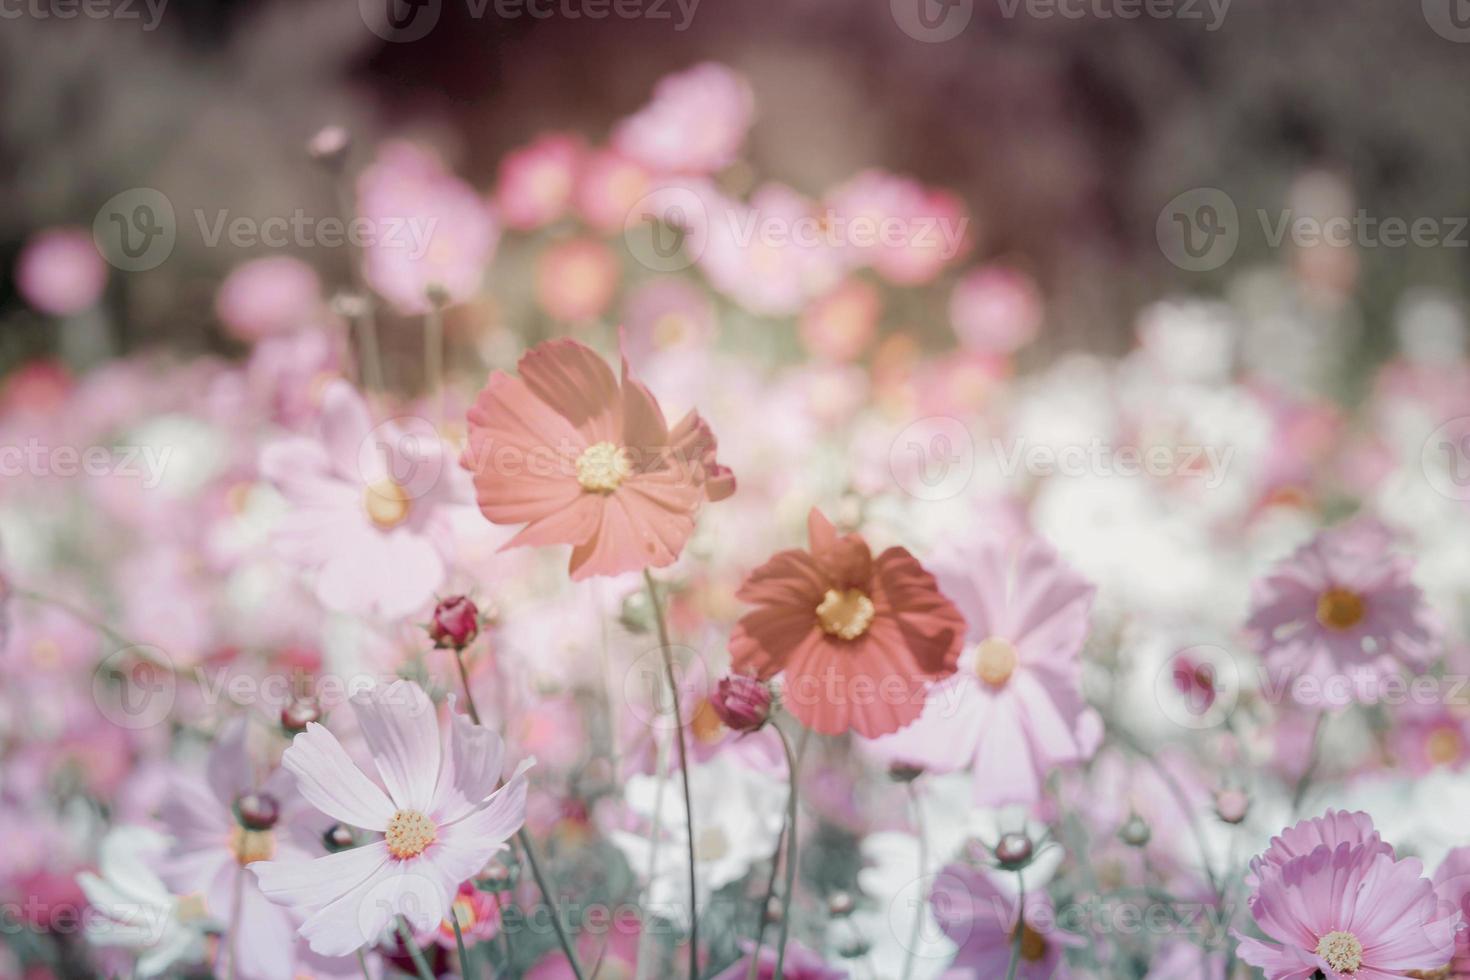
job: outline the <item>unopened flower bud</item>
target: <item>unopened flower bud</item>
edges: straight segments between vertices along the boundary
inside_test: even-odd
[[[856,904],[852,894],[846,891],[836,891],[828,898],[828,914],[834,918],[843,918],[852,914]]]
[[[890,764],[888,771],[889,778],[895,782],[902,783],[911,783],[924,773],[924,768],[918,764],[900,761],[896,761]]]
[[[323,843],[327,850],[334,853],[353,847],[357,843],[352,828],[340,823],[331,826],[323,835]]]
[[[630,594],[622,601],[619,619],[620,624],[630,633],[640,635],[649,633],[654,628],[654,615],[646,593],[642,590]]]
[[[1249,796],[1244,790],[1237,788],[1226,788],[1216,793],[1215,800],[1217,816],[1224,822],[1230,824],[1238,824],[1244,821],[1249,811],[1251,801]]]
[[[720,679],[709,699],[710,706],[722,722],[734,732],[752,732],[761,728],[770,718],[773,698],[769,684],[756,678],[743,675],[731,675]]]
[[[452,649],[459,651],[467,647],[477,637],[479,630],[479,610],[473,601],[462,595],[443,599],[436,606],[429,628],[429,633],[436,647]]]
[[[234,809],[237,820],[248,831],[266,831],[274,827],[280,817],[280,807],[278,801],[272,796],[265,793],[249,792],[236,799]]]
[[[328,125],[319,130],[307,143],[307,152],[312,159],[332,170],[340,166],[352,141],[349,132],[341,125]]]
[[[1143,848],[1148,844],[1151,838],[1151,830],[1148,824],[1140,815],[1132,814],[1119,831],[1119,836],[1122,841],[1130,846],[1137,848]]]
[[[303,732],[310,723],[319,721],[322,716],[320,705],[314,698],[304,697],[294,699],[282,709],[279,722],[285,731],[293,735]]]
[[[1028,836],[1024,833],[1013,832],[1002,835],[994,850],[995,858],[1003,868],[1010,870],[1022,867],[1030,861],[1034,854],[1034,845]]]
[[[858,938],[854,938],[839,948],[838,952],[839,956],[845,959],[859,959],[868,955],[871,950],[871,944],[865,940]]]

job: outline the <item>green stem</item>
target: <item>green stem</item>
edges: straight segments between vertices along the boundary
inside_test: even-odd
[[[1011,956],[1005,980],[1015,980],[1021,958],[1026,926],[1024,917],[1025,907],[1025,886],[1024,877],[1018,872],[1017,921],[1013,941]]]
[[[425,364],[428,393],[431,397],[437,392],[439,400],[438,418],[437,422],[440,428],[447,419],[447,394],[444,388],[444,354],[445,350],[444,335],[443,308],[440,302],[431,296],[429,310],[425,315]]]
[[[517,838],[541,895],[551,910],[551,920],[559,942],[577,980],[585,980],[582,969],[564,924],[552,890],[541,868],[530,836],[523,825],[517,832]],[[480,725],[480,717],[469,686],[467,673],[460,650],[455,650],[455,657],[463,687],[468,711],[473,722]]]
[[[363,980],[371,980],[364,950],[360,947],[357,951],[356,955],[360,969],[362,974]]]
[[[907,786],[913,812],[918,846],[918,871],[922,897],[922,889],[927,870],[927,837],[921,803],[912,781]],[[916,913],[911,929],[903,972],[903,980],[907,980],[911,977],[917,953],[924,918],[922,907]]]
[[[470,980],[471,974],[471,962],[463,938],[458,914],[451,904],[450,913],[450,920],[452,924],[455,937],[460,966],[461,975],[464,980]]]
[[[693,810],[686,742],[680,709],[678,689],[663,606],[659,598],[654,580],[649,570],[644,568],[644,579],[654,612],[666,676],[671,698],[686,814],[686,826],[689,864],[688,871],[690,931],[689,980],[697,980],[699,974],[698,963],[698,923],[696,895],[696,860]]]
[[[1290,813],[1293,818],[1298,816],[1308,790],[1315,776],[1320,760],[1320,749],[1326,713],[1319,713],[1313,728],[1309,758],[1306,766],[1294,789]]]
[[[408,926],[406,919],[400,915],[397,922],[397,928],[399,935],[405,946],[418,974],[420,980],[436,980],[421,950],[414,939]]]
[[[786,735],[778,725],[772,724],[780,739],[786,758],[790,783],[786,821],[786,865],[782,913],[774,980],[782,980],[785,955],[794,900],[794,893],[798,863],[798,837],[797,820],[798,790],[798,766],[794,752]],[[754,955],[758,955],[758,945]]]

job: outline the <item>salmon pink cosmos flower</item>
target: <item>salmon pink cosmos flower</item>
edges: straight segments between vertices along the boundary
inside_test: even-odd
[[[403,915],[420,934],[438,926],[448,913],[462,883],[476,875],[525,821],[527,760],[499,789],[505,746],[497,734],[454,713],[443,736],[433,704],[417,684],[402,680],[353,695],[352,705],[382,786],[357,767],[337,739],[322,725],[311,722],[284,753],[281,766],[296,776],[301,794],[317,809],[341,823],[383,835],[375,841],[309,861],[262,861],[252,866],[265,896],[305,917],[299,932],[321,955],[345,955],[376,941],[395,915]]]
[[[966,625],[960,613],[939,589],[934,579],[904,547],[891,547],[875,558],[860,534],[839,535],[825,516],[814,508],[808,517],[809,551],[796,549],[780,552],[746,579],[736,597],[759,607],[739,620],[730,640],[733,670],[766,678],[785,671],[783,702],[802,723],[824,735],[852,730],[869,738],[894,732],[920,716],[929,684],[954,673]]]
[[[671,428],[648,388],[632,378],[624,356],[620,382],[599,355],[578,341],[556,340],[541,344],[520,358],[517,377],[495,371],[468,414],[470,433],[463,464],[472,471],[480,510],[494,524],[527,524],[506,546],[572,544],[570,569],[573,580],[667,566],[677,559],[694,528],[696,513],[704,500],[719,501],[734,492],[734,475],[715,461],[716,440],[705,422],[693,411]]]

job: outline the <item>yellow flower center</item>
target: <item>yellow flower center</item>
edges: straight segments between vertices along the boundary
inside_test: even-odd
[[[610,493],[616,490],[626,478],[632,474],[632,464],[625,450],[605,440],[592,445],[582,452],[575,464],[578,482],[585,491],[601,493]]]
[[[1462,748],[1462,741],[1459,731],[1450,727],[1438,727],[1430,734],[1426,742],[1426,753],[1431,762],[1437,765],[1449,765],[1459,760]]]
[[[203,896],[198,893],[191,893],[178,897],[176,904],[176,915],[181,923],[187,924],[203,920],[208,917],[206,904]]]
[[[1029,962],[1038,962],[1045,958],[1048,948],[1045,938],[1023,921],[1018,927],[1021,933],[1020,953],[1023,960]],[[1015,931],[1012,931],[1012,940],[1014,941]]]
[[[696,839],[695,850],[696,858],[701,862],[718,860],[726,855],[729,850],[729,841],[722,828],[717,826],[707,827],[700,831]]]
[[[725,726],[711,705],[708,699],[702,699],[695,709],[690,720],[690,729],[696,740],[704,744],[712,744],[720,740],[725,732]]]
[[[364,493],[363,503],[366,511],[373,524],[381,530],[388,530],[402,523],[408,516],[411,509],[411,499],[408,493],[401,485],[389,478],[385,478],[367,487]]]
[[[858,589],[848,589],[840,592],[834,589],[828,589],[816,610],[816,614],[821,627],[827,634],[846,640],[851,640],[861,637],[867,630],[874,619],[875,608],[870,598]]]
[[[1322,936],[1315,951],[1330,967],[1339,972],[1348,973],[1355,972],[1362,964],[1363,945],[1351,932],[1335,931]]]
[[[231,847],[239,865],[243,867],[255,862],[272,858],[275,852],[274,833],[269,830],[251,830],[238,826],[232,830]]]
[[[395,858],[404,859],[416,857],[437,840],[437,829],[434,823],[423,813],[413,810],[400,810],[391,818],[385,833],[385,840],[390,854]]]
[[[1016,649],[1008,640],[998,637],[989,637],[978,645],[975,666],[976,673],[981,680],[990,686],[997,687],[1004,685],[1011,677],[1018,663],[1018,655]]]
[[[1317,619],[1323,626],[1337,630],[1348,630],[1359,624],[1365,616],[1366,604],[1362,596],[1352,591],[1338,587],[1332,587],[1323,592],[1318,598],[1317,607]]]
[[[677,312],[668,312],[659,317],[654,323],[652,330],[656,346],[663,348],[669,348],[683,341],[691,331],[689,319],[687,315]]]

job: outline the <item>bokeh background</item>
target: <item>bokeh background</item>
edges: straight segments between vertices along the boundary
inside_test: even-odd
[[[1047,296],[1047,329],[1033,359],[1075,346],[1114,352],[1127,347],[1136,310],[1170,291],[1250,289],[1261,306],[1293,302],[1247,272],[1291,264],[1289,250],[1271,247],[1253,213],[1293,207],[1441,219],[1470,213],[1470,108],[1461,96],[1470,80],[1470,45],[1455,37],[1452,0],[1386,4],[1365,0],[1234,0],[1217,13],[1201,1],[1163,17],[1064,16],[1050,7],[977,0],[935,10],[966,21],[954,38],[928,43],[902,30],[901,3],[812,0],[702,0],[687,15],[671,2],[657,17],[498,16],[492,4],[477,16],[467,0],[444,0],[435,28],[410,43],[389,43],[370,30],[355,3],[174,2],[155,19],[139,4],[136,19],[9,16],[0,35],[4,104],[0,122],[0,267],[9,270],[29,233],[48,224],[88,224],[113,193],[139,186],[158,188],[183,212],[196,207],[248,216],[335,213],[332,183],[300,151],[311,134],[329,121],[348,125],[363,148],[387,132],[427,137],[476,186],[489,188],[502,154],[548,126],[600,139],[614,120],[641,105],[656,78],[705,59],[719,59],[750,77],[759,110],[744,166],[722,177],[733,190],[761,175],[814,194],[865,167],[879,166],[955,190],[971,208],[976,256],[1000,257],[1031,270]],[[253,255],[225,244],[206,248],[197,233],[184,235],[168,263],[146,273],[113,277],[109,297],[111,350],[161,343],[192,350],[230,348],[211,313],[212,289],[227,270]],[[1399,300],[1411,285],[1456,291],[1470,254],[1461,246],[1350,249],[1308,303],[1346,324],[1338,346],[1370,358],[1385,353]],[[1208,272],[1181,271],[1163,256],[1154,231],[1161,209],[1179,193],[1198,186],[1222,188],[1241,210],[1242,235],[1231,262]],[[0,290],[1,364],[56,347],[54,325],[27,312],[8,276]],[[307,258],[327,275],[344,277],[352,257],[343,249],[314,249]]]

